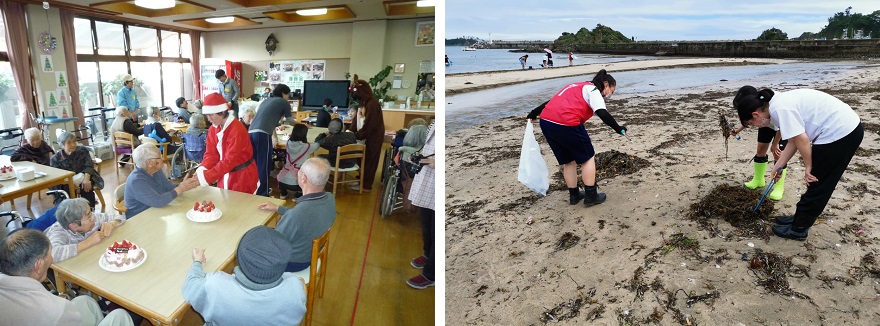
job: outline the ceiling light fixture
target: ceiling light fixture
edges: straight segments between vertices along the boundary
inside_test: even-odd
[[[420,0],[416,2],[418,8],[419,7],[434,7],[435,5],[435,1],[433,0]]]
[[[312,16],[323,15],[327,13],[329,9],[325,8],[315,8],[313,9],[296,10],[296,13],[301,16]]]
[[[235,18],[231,16],[227,16],[225,17],[220,17],[206,18],[205,20],[210,23],[219,24],[228,23],[232,23],[235,19]]]
[[[175,6],[175,0],[135,0],[135,5],[139,6],[144,8],[157,10],[158,9],[166,9],[171,8]]]

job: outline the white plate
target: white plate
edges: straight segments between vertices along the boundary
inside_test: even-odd
[[[13,174],[14,175],[4,178],[5,177],[0,177],[0,181],[4,181],[14,179],[17,177]]]
[[[189,210],[186,215],[189,220],[200,223],[204,223],[211,222],[215,221],[221,217],[222,217],[222,212],[219,208],[214,208],[214,211],[218,212],[217,217],[216,219],[210,220],[198,220],[192,217],[191,214],[196,212],[192,209]]]
[[[140,262],[133,265],[130,265],[123,267],[120,269],[111,268],[112,265],[109,265],[104,259],[104,255],[102,254],[99,259],[99,266],[103,269],[110,272],[123,272],[131,270],[140,266],[146,261],[148,257],[147,253],[145,249],[141,248],[144,254],[144,258]]]

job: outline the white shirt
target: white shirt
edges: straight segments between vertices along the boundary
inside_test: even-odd
[[[782,139],[790,139],[805,132],[813,145],[829,144],[850,134],[860,123],[860,119],[850,106],[833,96],[820,91],[809,89],[798,89],[775,94],[769,103],[769,109],[771,120],[776,130],[780,130]]]

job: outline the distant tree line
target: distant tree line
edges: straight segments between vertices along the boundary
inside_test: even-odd
[[[445,40],[445,46],[468,46],[476,44],[485,41],[479,38],[471,36],[463,36],[455,38]]]
[[[592,31],[584,27],[580,28],[576,33],[563,32],[561,36],[554,41],[554,45],[557,47],[562,47],[570,45],[583,44],[597,44],[620,43],[629,43],[634,41],[631,38],[627,37],[621,33],[609,27],[599,24],[598,23]]]
[[[869,37],[873,39],[880,38],[880,10],[874,11],[873,13],[866,15],[859,13],[850,13],[852,7],[848,7],[845,11],[839,12],[828,18],[828,23],[819,33],[805,32],[793,40],[838,39],[844,37],[844,30],[847,38],[852,38],[856,36],[856,31],[861,30],[863,37]],[[763,32],[756,40],[788,40],[787,34],[774,27]]]

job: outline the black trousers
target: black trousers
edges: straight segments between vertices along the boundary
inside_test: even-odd
[[[431,280],[435,280],[435,261],[434,252],[435,226],[434,222],[435,216],[435,210],[424,208],[420,208],[420,216],[423,233],[423,244],[424,254],[428,261],[424,267],[422,274],[427,278]]]
[[[819,180],[808,184],[807,190],[801,197],[797,205],[793,226],[799,228],[809,227],[813,225],[818,217],[822,213],[839,181],[863,139],[864,131],[862,124],[859,124],[850,134],[832,143],[812,146],[812,174]]]

